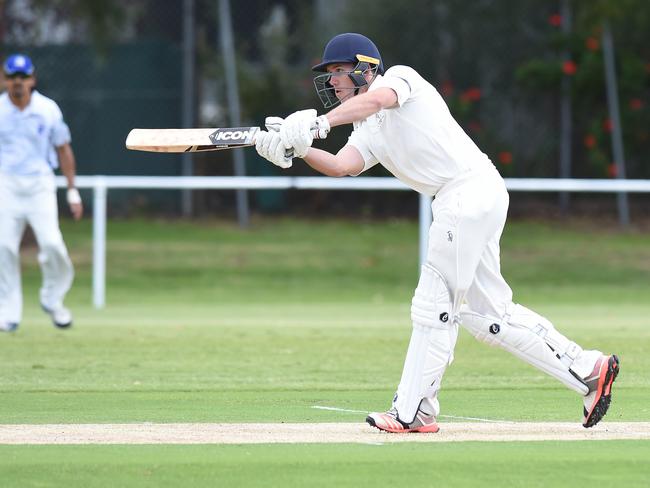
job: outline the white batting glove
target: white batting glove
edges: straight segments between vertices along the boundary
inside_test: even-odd
[[[259,155],[276,165],[284,169],[292,167],[292,157],[285,157],[285,147],[278,132],[259,131],[256,136],[256,142],[255,147]]]
[[[269,116],[271,117],[266,117],[265,122],[266,129],[270,132],[274,132],[279,133],[281,127],[284,122],[283,118],[275,116]],[[285,148],[285,160],[290,160],[295,156],[293,147],[289,148]]]
[[[279,132],[284,120],[283,118],[274,116],[269,116],[271,117],[266,117],[265,121],[265,125],[268,131]]]
[[[321,138],[325,138],[329,132],[330,128],[329,122],[325,116],[318,117],[316,110],[311,109],[295,112],[287,117],[281,125],[280,132],[285,149],[293,148],[294,152],[294,156],[303,158],[306,155],[313,142],[314,137]]]

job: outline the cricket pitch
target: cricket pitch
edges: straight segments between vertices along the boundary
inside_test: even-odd
[[[384,433],[362,423],[164,423],[100,424],[10,424],[0,425],[0,444],[38,444],[42,445],[59,444],[247,444],[270,443],[349,443],[378,444],[402,442],[514,441],[570,441],[581,440],[650,439],[650,422],[605,422],[590,429],[584,429],[579,423],[557,422],[448,422],[440,423],[440,432],[433,434],[394,434]]]

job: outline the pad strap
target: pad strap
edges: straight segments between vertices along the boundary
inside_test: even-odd
[[[510,352],[523,360],[557,379],[573,390],[583,395],[588,394],[588,389],[581,377],[572,370],[576,358],[582,353],[582,348],[559,333],[547,319],[520,305],[514,305],[511,310],[500,319],[480,314],[472,311],[466,306],[461,307],[461,325],[478,339],[491,345],[498,346]]]

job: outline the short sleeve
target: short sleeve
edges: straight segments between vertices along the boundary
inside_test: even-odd
[[[60,109],[55,103],[52,110],[53,121],[52,126],[52,144],[57,147],[70,143],[71,139],[71,135],[70,130],[68,126],[63,119],[63,116]]]
[[[351,176],[357,176],[366,171],[378,163],[378,161],[374,156],[370,150],[370,147],[368,141],[368,136],[362,126],[352,131],[347,143],[347,144],[356,148],[362,156],[364,161],[364,168],[358,173]]]
[[[412,93],[412,82],[408,79],[412,78],[411,73],[412,69],[405,66],[393,66],[387,70],[385,74],[371,85],[371,90],[383,87],[387,87],[393,89],[397,95],[398,101],[398,105],[401,107],[410,97]]]
[[[68,125],[61,119],[54,123],[52,130],[52,142],[54,146],[59,147],[71,142],[71,134]]]

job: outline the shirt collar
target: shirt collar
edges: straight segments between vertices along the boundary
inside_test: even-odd
[[[14,112],[25,114],[31,114],[33,111],[34,101],[37,91],[33,90],[30,97],[30,100],[27,106],[22,110],[11,101],[7,93],[7,102]]]

